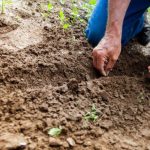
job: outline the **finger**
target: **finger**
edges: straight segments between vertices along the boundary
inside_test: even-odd
[[[105,71],[108,76],[109,73],[113,68],[116,62],[116,60],[114,60],[110,59],[105,67]]]
[[[97,60],[97,58],[94,52],[92,53],[93,59],[93,64],[96,69],[97,63],[96,65],[97,61],[96,58]]]
[[[103,56],[97,58],[97,64],[96,62],[97,66],[96,67],[103,76],[106,76],[106,73],[104,69],[106,60]]]

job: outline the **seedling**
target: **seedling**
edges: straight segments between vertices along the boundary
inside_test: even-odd
[[[70,25],[67,21],[67,17],[66,19],[63,9],[59,11],[59,16],[60,22],[63,27],[63,29],[67,29],[71,26]]]
[[[90,17],[93,10],[96,4],[96,0],[89,0],[88,2],[83,4],[82,7],[86,12],[88,14],[84,17],[89,18]]]
[[[73,19],[79,18],[79,12],[77,7],[75,5],[72,9],[71,15],[73,16]]]
[[[93,105],[91,109],[91,111],[87,112],[84,117],[85,120],[90,121],[96,121],[98,119],[98,115],[95,105]]]
[[[49,2],[47,6],[48,11],[51,12],[52,8],[53,10],[53,5]]]
[[[65,17],[63,9],[59,11],[59,18],[62,24],[65,20]]]
[[[5,14],[5,11],[6,5],[11,5],[12,4],[12,0],[2,0],[1,3],[1,13],[4,14]]]
[[[41,13],[44,18],[47,18],[50,14],[53,8],[53,6],[49,1],[48,4],[41,3],[40,5],[41,9],[43,12],[44,13]]]
[[[55,137],[60,136],[60,135],[62,132],[62,128],[60,127],[58,128],[51,128],[48,132],[49,135],[53,137]]]

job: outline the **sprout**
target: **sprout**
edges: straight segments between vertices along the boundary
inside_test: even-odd
[[[51,128],[48,132],[49,135],[53,137],[56,137],[60,135],[62,131],[62,130],[61,126],[60,128]]]

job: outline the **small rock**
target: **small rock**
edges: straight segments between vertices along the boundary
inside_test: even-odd
[[[142,117],[140,116],[136,116],[136,118],[139,122],[143,123],[144,121]]]
[[[89,140],[85,140],[84,145],[85,146],[87,147],[92,145],[92,142]]]
[[[70,146],[74,147],[76,145],[75,141],[71,138],[69,138],[71,137],[67,138],[67,142],[68,142]]]
[[[68,91],[68,87],[65,83],[64,85],[57,87],[56,86],[56,91],[59,93],[64,93]]]
[[[122,95],[120,95],[121,100],[124,100],[126,98]]]
[[[102,98],[102,100],[107,102],[109,100],[109,96],[107,92],[106,91],[102,91],[100,94]]]
[[[48,105],[46,104],[41,104],[43,105],[39,106],[39,110],[42,112],[48,112]]]
[[[150,139],[150,130],[147,128],[146,128],[141,131],[142,135],[148,139],[149,141]]]
[[[46,104],[41,104],[43,105],[39,106],[39,110],[42,112],[48,112],[48,105]]]
[[[131,146],[136,147],[138,146],[138,142],[137,144],[134,140],[133,142],[133,139],[132,139],[128,137],[124,139],[123,142],[124,143]]]
[[[27,143],[23,136],[21,135],[9,133],[5,133],[1,135],[0,136],[0,148],[1,150],[8,149],[24,149],[26,147]]]
[[[113,124],[111,120],[104,120],[106,121],[102,122],[101,127],[108,130],[109,128],[113,126]]]
[[[88,75],[85,76],[85,77],[87,81],[90,80],[90,76]]]
[[[118,98],[119,96],[118,92],[115,91],[114,94],[115,98]]]
[[[68,142],[64,141],[63,140],[62,145],[64,148],[69,148],[69,146]]]
[[[74,133],[74,135],[79,136],[81,136],[87,134],[87,131],[83,130],[82,131],[78,131]]]
[[[43,30],[50,31],[51,27],[51,25],[50,24],[46,24],[46,26],[45,24],[43,28],[45,29]]]
[[[95,143],[94,146],[94,150],[102,150],[102,148],[100,144],[99,143]]]
[[[30,150],[35,150],[37,146],[37,144],[36,143],[32,143],[28,146]]]
[[[78,86],[78,82],[75,78],[71,78],[73,79],[70,79],[68,85],[68,89],[72,91],[74,93],[76,93],[77,92],[79,88]]]
[[[95,135],[97,137],[99,137],[103,135],[104,133],[104,131],[100,128],[96,130]]]
[[[82,120],[82,115],[81,114],[77,114],[76,117],[76,121],[78,121],[78,122]]]
[[[55,139],[57,138],[50,137],[49,140],[49,145],[52,146],[62,146],[63,144],[63,142],[59,139]]]
[[[126,114],[125,117],[126,120],[134,120],[134,117],[130,115]]]
[[[77,142],[76,143],[81,145],[85,142],[79,139],[75,141]]]
[[[142,105],[138,105],[140,106],[138,107],[140,112],[143,112],[144,110],[143,106]]]

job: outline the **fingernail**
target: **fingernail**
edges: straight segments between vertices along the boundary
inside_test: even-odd
[[[106,76],[108,76],[110,72],[111,71],[107,71],[106,74]]]
[[[102,76],[107,76],[107,73],[105,72],[101,73],[104,75]]]

